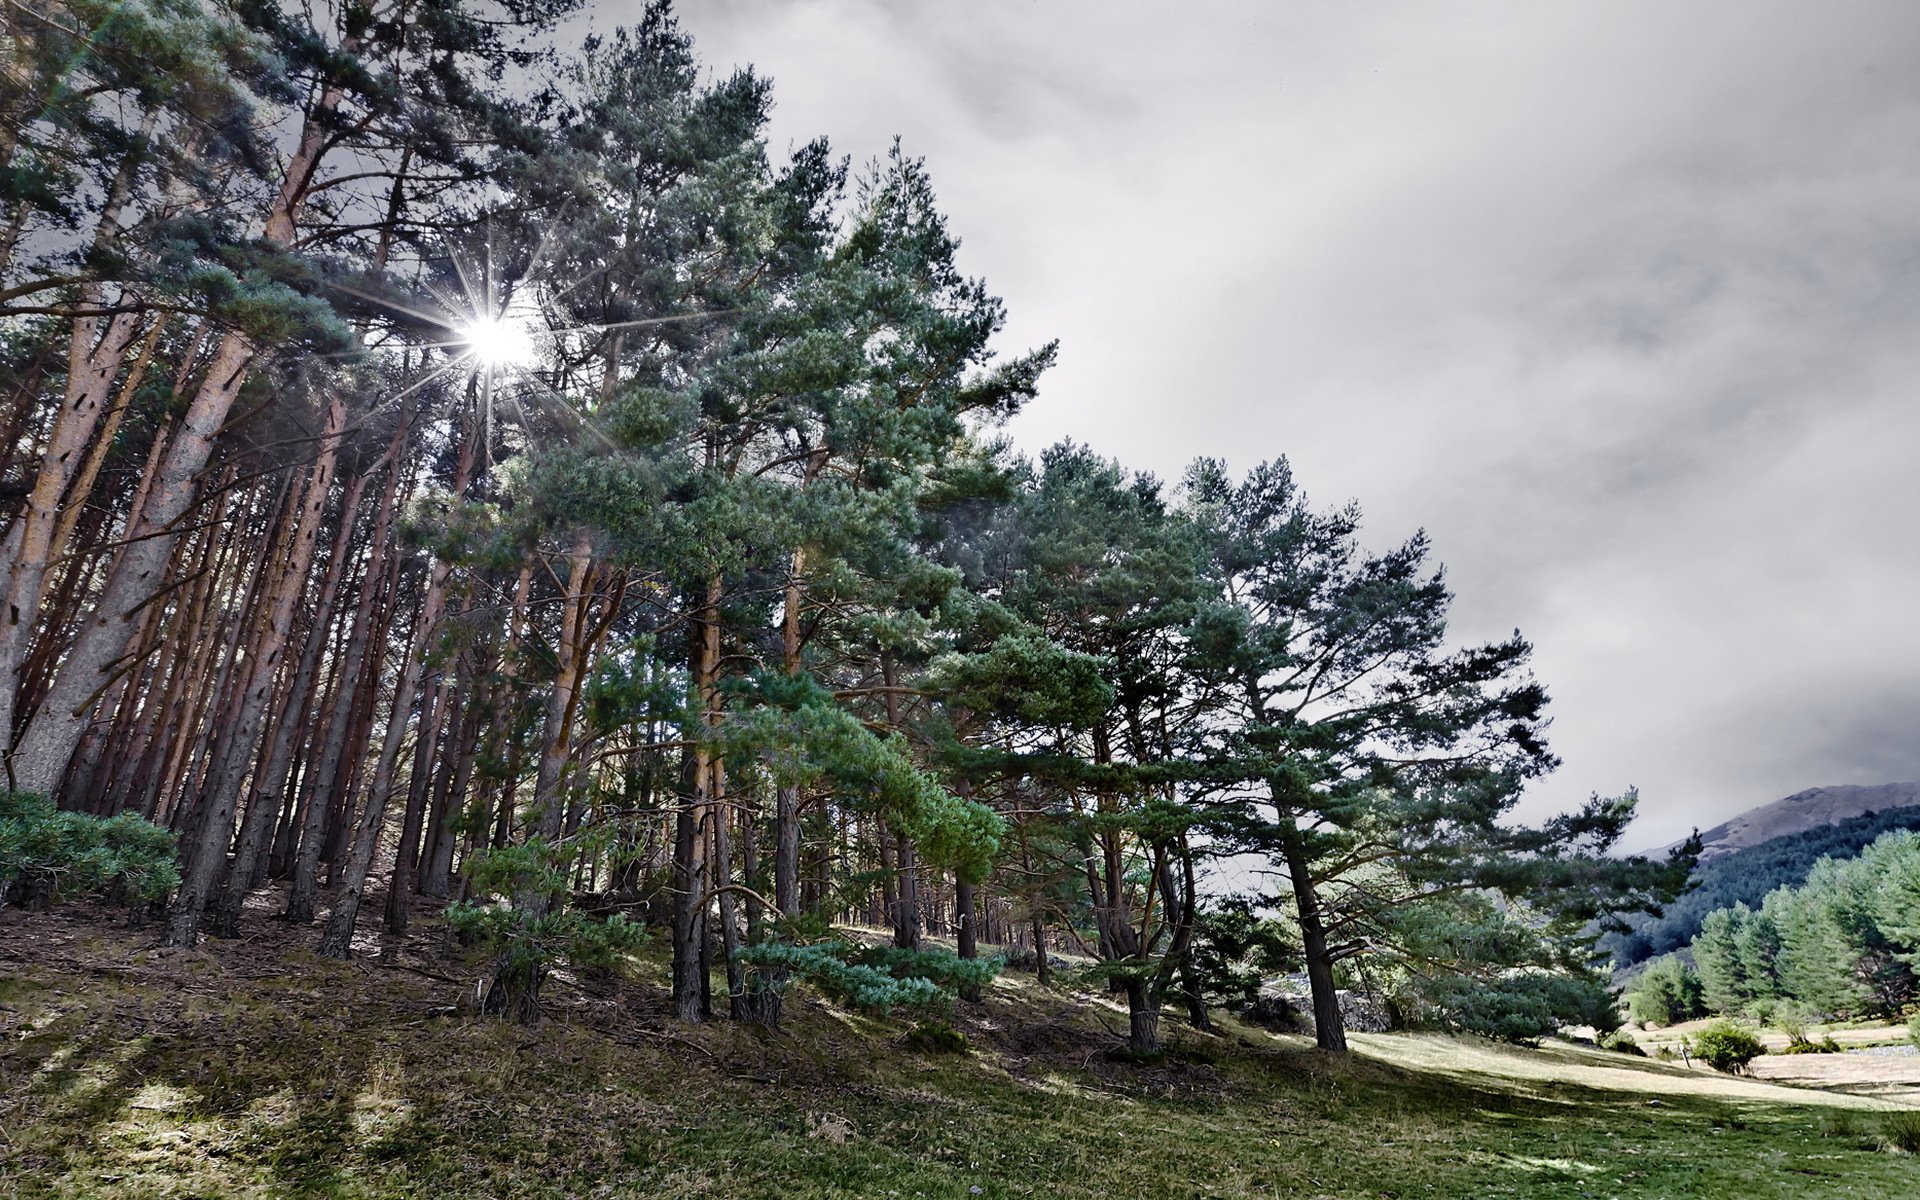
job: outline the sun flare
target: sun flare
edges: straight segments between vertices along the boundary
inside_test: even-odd
[[[482,366],[495,369],[525,367],[537,362],[539,351],[532,322],[524,316],[510,313],[496,318],[478,318],[461,329],[462,338],[475,360]]]

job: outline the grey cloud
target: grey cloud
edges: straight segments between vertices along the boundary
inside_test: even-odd
[[[1062,338],[1061,365],[1013,432],[1033,448],[1068,434],[1168,477],[1195,454],[1223,454],[1239,465],[1285,453],[1320,501],[1360,500],[1381,545],[1425,525],[1450,570],[1462,638],[1528,632],[1556,706],[1555,742],[1567,765],[1528,802],[1535,813],[1637,782],[1648,806],[1634,843],[1654,844],[1809,785],[1920,777],[1920,632],[1910,614],[1920,586],[1920,505],[1913,497],[1920,403],[1920,6],[1885,2],[1509,4],[1125,3],[1007,0],[955,4],[833,0],[702,0],[682,13],[710,64],[755,63],[776,81],[776,146],[824,133],[857,158],[880,152],[896,133],[928,162],[963,245],[963,262],[1009,300],[1008,349]]]

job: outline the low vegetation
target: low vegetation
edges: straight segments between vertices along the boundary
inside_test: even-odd
[[[1217,1017],[1214,1033],[1169,1024],[1165,1057],[1152,1065],[1122,1061],[1124,1011],[1101,990],[1045,990],[1023,973],[1003,974],[943,1024],[902,1025],[847,1010],[796,984],[780,1034],[725,1022],[689,1028],[672,1022],[666,960],[651,947],[600,979],[557,970],[547,990],[548,1017],[536,1029],[470,1015],[458,998],[486,967],[434,927],[362,965],[315,962],[284,936],[245,955],[226,943],[179,953],[76,908],[47,918],[10,918],[0,945],[0,1022],[4,1022],[1,1191],[17,1197],[388,1197],[482,1195],[510,1200],[599,1194],[686,1197],[1353,1197],[1687,1197],[1756,1200],[1903,1194],[1913,1181],[1912,1115],[1874,1102],[1655,1064],[1553,1040],[1534,1050],[1435,1034],[1360,1034],[1346,1056]],[[935,1053],[964,1037],[969,1053]]]
[[[1920,834],[1902,830],[1882,835],[1854,857],[1819,859],[1800,886],[1775,888],[1756,909],[1742,903],[1708,913],[1685,953],[1657,957],[1637,978],[1626,995],[1630,1014],[1638,1020],[1669,1024],[1712,1013],[1793,1028],[1812,1020],[1900,1018],[1920,997]]]
[[[1718,1022],[1701,1031],[1693,1040],[1691,1048],[1693,1055],[1716,1070],[1731,1073],[1741,1072],[1755,1058],[1766,1052],[1764,1045],[1752,1031],[1727,1022]]]

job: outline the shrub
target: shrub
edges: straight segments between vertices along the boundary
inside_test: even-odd
[[[1907,1027],[1909,1039],[1916,1047],[1920,1047],[1920,1013],[1916,1013],[1909,1022]]]
[[[1622,1029],[1611,1033],[1602,1034],[1596,1043],[1601,1049],[1633,1056],[1646,1057],[1646,1052],[1638,1044],[1631,1034]]]
[[[768,942],[740,948],[737,957],[743,962],[763,969],[768,985],[783,990],[788,974],[800,975],[831,997],[858,1008],[879,1013],[894,1008],[942,1008],[958,993],[983,986],[999,974],[1000,958],[964,959],[944,948],[915,951],[888,946],[871,948],[835,938],[811,944]]]
[[[1765,1048],[1752,1032],[1739,1026],[1722,1021],[1703,1029],[1691,1040],[1691,1053],[1716,1070],[1728,1073],[1741,1073],[1752,1059],[1765,1053]]]
[[[1539,972],[1523,972],[1486,980],[1458,977],[1435,984],[1430,992],[1440,1020],[1447,1028],[1515,1042],[1535,1042],[1563,1026],[1585,1024],[1607,1032],[1619,1023],[1611,996],[1595,981]]]
[[[29,908],[42,908],[62,900],[87,895],[112,886],[129,902],[144,903],[162,899],[180,883],[172,833],[130,813],[104,818],[58,810],[44,795],[0,790],[0,904],[10,900]]]
[[[904,1038],[903,1043],[907,1048],[933,1054],[970,1054],[973,1048],[965,1035],[944,1022],[935,1020],[918,1022]]]
[[[1882,1128],[1888,1147],[1909,1154],[1920,1154],[1920,1111],[1905,1110],[1887,1113],[1882,1119]]]
[[[481,946],[495,954],[494,974],[482,1000],[483,1011],[531,1024],[538,1019],[540,987],[555,961],[564,960],[577,969],[607,970],[646,940],[646,929],[618,912],[604,922],[562,907],[536,918],[504,901],[509,897],[541,894],[560,895],[566,881],[563,854],[537,838],[521,845],[482,851],[474,856],[470,880],[474,895],[500,899],[450,904],[444,913],[449,925],[467,944]]]

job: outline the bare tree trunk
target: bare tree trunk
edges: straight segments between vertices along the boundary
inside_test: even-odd
[[[1129,1051],[1143,1055],[1158,1055],[1162,1050],[1159,1034],[1159,1007],[1153,1000],[1146,980],[1137,976],[1128,976],[1125,987],[1129,1008]]]
[[[372,865],[396,773],[398,760],[420,678],[420,666],[445,609],[451,565],[437,560],[430,567],[428,587],[416,625],[411,649],[401,662],[395,694],[377,767],[370,783],[345,870],[318,950],[323,956],[343,959],[350,956],[352,937],[366,879]]]
[[[737,958],[740,944],[735,897],[729,889],[732,884],[732,813],[726,802],[725,760],[715,754],[709,766],[712,779],[709,791],[712,801],[710,811],[713,824],[713,872],[722,950],[729,992],[729,1016],[736,1021],[755,1015],[744,1002],[746,993],[743,965]]]
[[[65,394],[41,458],[41,467],[22,513],[7,532],[0,556],[4,572],[0,577],[0,736],[10,743],[16,716],[15,707],[26,643],[36,623],[46,571],[55,552],[61,501],[91,455],[83,454],[97,428],[127,352],[143,321],[142,313],[124,312],[105,317],[84,314],[74,319]],[[121,218],[146,154],[158,110],[148,109],[109,189],[92,239],[95,251],[105,250],[119,233]],[[98,308],[105,297],[105,286],[96,280],[80,287],[79,306],[84,311]]]
[[[322,583],[307,643],[291,682],[254,794],[243,819],[235,860],[207,924],[208,932],[225,937],[236,936],[247,894],[261,882],[268,843],[279,818],[295,747],[310,704],[320,662],[326,646],[340,583],[346,573],[347,550],[357,511],[371,476],[363,472],[350,486],[341,503],[331,555]],[[315,463],[315,475],[318,479],[320,463]]]
[[[24,731],[10,761],[11,778],[20,789],[50,793],[65,772],[91,708],[137,630],[139,613],[161,592],[179,525],[194,503],[198,481],[255,358],[256,349],[244,335],[232,331],[221,338],[193,400],[168,446],[144,503],[130,521],[125,544],[48,697]],[[306,121],[265,218],[262,238],[273,246],[291,246],[296,236],[295,218],[314,181],[315,172],[334,132],[331,116],[346,94],[338,84],[327,85]],[[359,50],[358,37],[348,37],[340,49],[349,56]]]
[[[1303,837],[1290,827],[1281,836],[1281,846],[1288,870],[1300,926],[1315,1020],[1317,1046],[1323,1050],[1343,1052],[1348,1049],[1326,934],[1323,911],[1312,875],[1310,857]]]
[[[792,915],[799,911],[800,826],[801,789],[797,783],[781,785],[777,788],[774,835],[774,904],[783,914]],[[785,596],[782,629],[782,667],[788,675],[798,675],[803,669],[801,611],[803,598],[802,577],[805,566],[804,548],[794,550]]]
[[[422,649],[421,711],[414,766],[409,782],[408,801],[403,818],[401,836],[390,881],[385,918],[390,933],[404,935],[409,925],[411,896],[419,849],[431,768],[445,714],[448,687],[445,666],[438,660],[435,643],[440,632],[438,613]],[[471,431],[461,438],[451,493],[454,505],[463,502],[471,481],[478,439]],[[452,564],[437,564],[430,582],[429,601],[436,586],[445,594]]]
[[[390,549],[389,527],[402,484],[402,471],[396,457],[374,521],[353,622],[348,633],[345,661],[340,670],[340,686],[323,748],[314,768],[316,782],[298,840],[292,882],[285,919],[302,925],[313,920],[319,865],[327,841],[325,827],[333,799],[330,790],[341,773],[346,747],[356,725],[354,714],[373,642],[384,639],[384,632],[376,628],[376,606],[388,572]],[[395,434],[393,448],[403,446],[407,432],[404,426]]]
[[[247,665],[226,750],[210,774],[204,801],[206,809],[200,835],[169,917],[166,939],[169,945],[190,946],[197,940],[199,919],[227,864],[227,850],[243,780],[255,759],[275,677],[294,624],[296,607],[303,596],[334,474],[334,468],[345,419],[345,403],[336,397],[326,408],[320,453],[309,470],[303,499],[290,532],[288,556],[265,603],[265,628]],[[255,821],[256,844],[267,828],[265,821]],[[235,893],[244,894],[244,882]]]
[[[709,741],[719,717],[718,671],[720,658],[720,579],[710,580],[695,620],[690,625],[692,682],[700,703],[701,723],[694,746],[689,752],[691,780],[683,795],[676,833],[673,938],[673,996],[677,1015],[684,1021],[700,1021],[707,1007],[706,953],[703,916],[709,902],[707,842],[711,808],[711,749]]]

